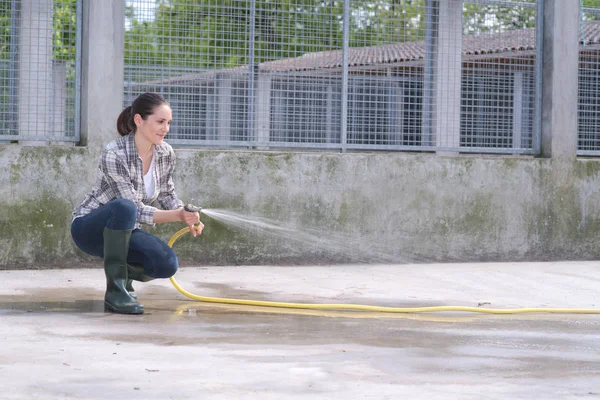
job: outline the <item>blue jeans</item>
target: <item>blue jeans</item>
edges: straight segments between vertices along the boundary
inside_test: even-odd
[[[134,229],[136,224],[137,208],[131,200],[118,199],[110,202],[86,215],[75,219],[71,225],[71,235],[77,247],[89,255],[103,257],[104,253],[104,228],[115,230],[128,230],[133,229],[130,241],[127,262],[143,266],[146,274],[154,278],[168,278],[174,275],[178,268],[178,259],[173,250],[161,239],[140,229]]]

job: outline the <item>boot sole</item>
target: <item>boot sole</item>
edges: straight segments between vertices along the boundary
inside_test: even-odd
[[[106,312],[110,312],[119,314],[136,315],[144,314],[144,309],[142,305],[140,309],[128,310],[123,310],[117,309],[108,303],[106,301],[104,304],[104,311]]]

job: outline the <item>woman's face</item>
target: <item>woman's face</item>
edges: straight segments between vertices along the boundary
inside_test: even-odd
[[[157,145],[161,144],[169,131],[172,118],[172,110],[168,105],[164,104],[154,108],[154,113],[148,116],[146,120],[142,119],[138,113],[133,117],[137,127],[136,131],[136,135],[141,135],[151,143]]]

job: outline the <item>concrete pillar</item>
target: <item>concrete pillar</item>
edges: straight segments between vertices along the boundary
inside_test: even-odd
[[[576,158],[577,142],[578,75],[579,49],[579,29],[573,29],[579,25],[579,0],[545,0],[543,37],[544,43],[543,71],[542,110],[542,156],[563,160],[571,160]]]
[[[64,135],[66,129],[65,122],[67,106],[67,65],[63,62],[58,61],[53,63],[53,78],[52,103],[52,111],[51,115],[52,121],[52,130],[55,135]]]
[[[462,43],[462,0],[443,0],[438,2],[439,12],[435,43],[434,58],[434,110],[433,115],[435,120],[434,129],[437,147],[458,149],[460,142],[460,115],[461,91]],[[438,154],[448,153],[439,150]]]
[[[217,81],[217,90],[216,97],[218,104],[218,138],[216,139],[226,141],[230,140],[231,124],[231,119],[238,117],[231,115],[232,89],[232,75],[223,74],[218,76]]]
[[[123,108],[124,76],[124,20],[125,0],[83,0],[82,19],[82,50],[81,117],[81,145],[102,146],[106,143],[119,137],[116,128],[116,120]]]
[[[258,75],[257,94],[258,99],[256,104],[257,126],[257,140],[262,143],[268,143],[270,140],[270,123],[271,95],[271,77],[265,74]],[[258,148],[264,148],[263,146]]]
[[[22,0],[19,33],[19,68],[18,107],[18,131],[20,138],[20,143],[28,145],[44,145],[51,135],[51,110],[53,86],[52,81],[52,30],[53,0]]]
[[[334,123],[334,118],[327,118],[326,125],[326,137],[327,143],[339,143],[340,133],[338,125]],[[334,105],[335,104],[334,99],[335,96],[334,91],[334,85],[329,83],[326,87],[327,93],[327,111],[328,115],[333,115]],[[336,82],[334,79],[332,82]]]
[[[514,108],[513,127],[513,137],[512,148],[522,148],[522,135],[523,113],[523,98],[524,74],[522,71],[514,72],[514,82],[513,95],[514,103],[513,110]]]

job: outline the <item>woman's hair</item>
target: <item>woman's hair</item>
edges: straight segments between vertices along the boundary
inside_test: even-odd
[[[162,105],[170,105],[160,94],[146,92],[140,95],[133,101],[132,105],[127,107],[122,111],[117,120],[117,130],[121,136],[125,136],[130,133],[136,131],[136,126],[133,119],[136,114],[140,114],[143,120],[146,120],[148,116],[153,114],[156,108]]]

